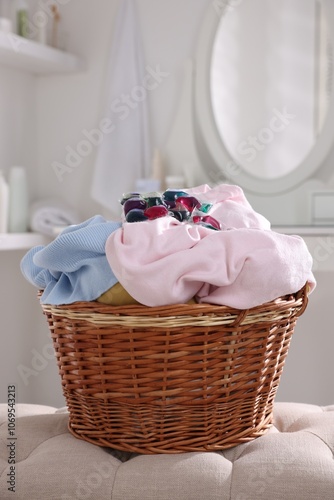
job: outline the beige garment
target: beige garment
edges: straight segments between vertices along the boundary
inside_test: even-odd
[[[98,302],[110,305],[119,306],[137,304],[139,304],[124,288],[119,282],[102,294],[97,300]]]
[[[118,282],[104,293],[97,299],[98,302],[110,305],[119,306],[141,304],[133,298],[125,289],[122,285]],[[187,304],[192,304],[196,303],[195,299],[191,299]]]

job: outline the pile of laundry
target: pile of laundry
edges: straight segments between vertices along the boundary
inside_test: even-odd
[[[131,193],[122,197],[122,221],[109,221],[97,215],[80,224],[67,227],[49,245],[31,248],[21,261],[21,270],[26,279],[42,291],[41,303],[54,305],[67,304],[79,301],[98,301],[114,305],[122,305],[138,303],[148,306],[159,306],[197,301],[243,309],[254,307],[284,295],[296,292],[308,282],[310,293],[316,284],[312,271],[312,258],[302,237],[281,234],[271,230],[269,221],[253,210],[240,187],[225,184],[211,188],[207,184],[191,189],[167,190],[163,193]]]

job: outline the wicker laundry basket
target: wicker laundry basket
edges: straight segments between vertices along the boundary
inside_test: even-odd
[[[158,307],[132,306],[115,307],[93,302],[79,302],[65,306],[41,305],[47,317],[55,350],[64,393],[69,411],[69,428],[72,434],[96,445],[140,453],[175,453],[189,451],[220,450],[251,440],[264,434],[271,425],[273,405],[283,367],[296,321],[307,306],[307,284],[301,291],[249,310],[237,310],[222,306],[201,304]]]

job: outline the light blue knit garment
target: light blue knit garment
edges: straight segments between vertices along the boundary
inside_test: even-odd
[[[80,224],[71,226],[65,229],[56,239],[46,246],[33,247],[23,258],[21,262],[21,270],[26,279],[40,289],[44,290],[41,299],[42,303],[54,305],[67,304],[79,301],[93,301],[115,284],[117,280],[110,267],[105,254],[105,243],[110,234],[121,227],[121,223],[106,221],[102,216],[97,215]]]

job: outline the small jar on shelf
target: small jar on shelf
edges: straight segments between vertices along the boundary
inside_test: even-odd
[[[4,172],[0,169],[0,233],[8,233],[8,219],[9,199],[9,187],[7,182],[5,178]]]
[[[0,31],[1,33],[5,33],[7,34],[12,32],[13,30],[12,13],[12,8],[11,10],[12,4],[12,0],[0,0]]]
[[[10,168],[9,177],[9,233],[23,233],[28,231],[28,212],[29,208],[28,203],[28,192],[26,171],[24,167],[20,166],[14,166]]]

